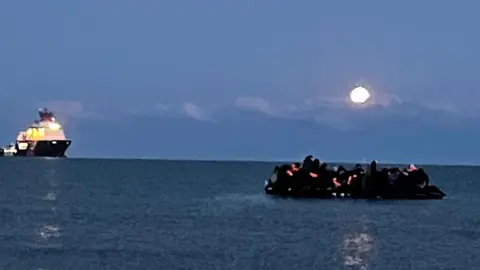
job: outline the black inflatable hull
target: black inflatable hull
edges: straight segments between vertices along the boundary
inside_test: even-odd
[[[295,190],[291,189],[283,190],[277,189],[274,185],[268,184],[265,187],[265,193],[274,196],[298,198],[317,198],[321,199],[338,198],[368,199],[411,200],[439,200],[444,198],[446,194],[433,185],[420,189],[415,192],[406,192],[404,191],[390,192],[382,194],[377,194],[347,193],[339,192],[335,190],[311,190],[313,189]]]

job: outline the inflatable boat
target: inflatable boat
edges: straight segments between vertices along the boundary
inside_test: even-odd
[[[387,179],[388,175],[378,174],[375,180],[369,173],[361,172],[347,177],[348,180],[340,183],[336,182],[335,173],[329,173],[329,175],[323,176],[301,171],[301,170],[292,173],[290,170],[283,170],[277,166],[269,179],[265,183],[264,190],[266,194],[275,196],[301,198],[345,198],[368,199],[418,200],[423,200],[442,199],[447,195],[434,185],[426,183],[418,184],[407,174],[402,175],[403,177],[396,179],[397,182]]]

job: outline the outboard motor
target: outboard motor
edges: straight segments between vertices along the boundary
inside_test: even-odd
[[[289,165],[284,165],[280,166],[275,166],[275,167],[270,178],[266,181],[265,182],[265,191],[267,194],[271,194],[276,193],[276,194],[281,193],[285,190],[287,185],[285,177],[285,176],[281,175],[285,173],[289,170]]]
[[[275,167],[272,174],[268,180],[266,181],[265,182],[265,191],[268,195],[269,194],[273,193],[276,182],[277,184],[278,178],[278,174],[279,168],[280,167],[276,166]]]
[[[276,166],[270,178],[269,177],[269,182],[273,185],[275,185],[276,181],[277,183],[278,177],[278,172],[279,168]]]

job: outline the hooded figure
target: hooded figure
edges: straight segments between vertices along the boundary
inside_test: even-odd
[[[315,159],[313,162],[313,168],[315,171],[319,171],[318,170],[320,166],[320,161],[319,159]]]
[[[376,191],[376,179],[378,178],[377,163],[374,159],[370,164],[366,177],[363,177],[362,186],[362,188],[364,195],[368,196],[377,195],[373,193],[377,192]]]
[[[306,170],[307,171],[312,171],[313,167],[313,157],[312,155],[308,155],[304,160],[302,165],[302,169]]]

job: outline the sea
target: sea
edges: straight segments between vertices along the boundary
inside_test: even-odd
[[[73,159],[1,158],[0,163],[0,269],[30,269],[34,270],[73,269],[152,269],[156,270],[193,269],[273,269],[277,270],[324,269],[460,269],[480,269],[480,167],[425,166],[433,182],[448,194],[444,200],[420,201],[375,201],[346,199],[322,200],[283,199],[268,196],[263,193],[264,181],[271,173],[274,163],[249,162]]]

